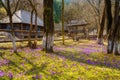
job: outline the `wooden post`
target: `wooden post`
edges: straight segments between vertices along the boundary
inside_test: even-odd
[[[21,38],[24,39],[23,32],[22,33],[23,28],[23,24],[21,22]]]
[[[76,34],[76,38],[75,39],[77,42],[77,25],[75,28]]]
[[[0,25],[0,30],[1,28],[1,23]]]

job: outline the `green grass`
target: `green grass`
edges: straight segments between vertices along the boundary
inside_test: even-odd
[[[74,42],[70,40],[67,40],[65,45],[60,45],[63,44],[59,41],[57,41],[55,42],[54,53],[45,53],[42,51],[41,50],[41,46],[37,49],[32,50],[28,48],[26,48],[18,49],[18,53],[11,53],[13,52],[9,49],[4,50],[0,50],[0,60],[8,60],[8,62],[6,64],[2,63],[2,65],[0,67],[0,71],[4,71],[4,76],[0,77],[0,80],[10,80],[9,74],[10,72],[13,76],[12,80],[120,80],[120,56],[117,56],[105,54],[105,52],[102,52],[101,46],[97,45],[94,41],[90,41],[84,40],[78,42]],[[12,44],[10,43],[4,43],[4,45],[2,44],[0,44],[0,46],[9,48],[10,46],[12,49]],[[24,46],[27,44],[24,41],[22,46]],[[21,46],[21,43],[17,43],[17,46]],[[37,77],[35,76],[40,77],[37,79],[33,77]],[[41,42],[38,43],[41,45]]]

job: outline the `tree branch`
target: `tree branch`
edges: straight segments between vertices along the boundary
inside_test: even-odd
[[[18,7],[20,0],[18,0],[16,5],[15,8],[15,9],[12,14],[13,15],[16,11]]]
[[[8,10],[6,6],[5,5],[2,0],[0,0],[0,2],[3,7],[6,11],[7,13],[8,11]]]

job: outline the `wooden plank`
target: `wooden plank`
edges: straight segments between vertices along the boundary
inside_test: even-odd
[[[19,42],[28,41],[28,39],[23,39],[19,40],[16,40],[16,42]],[[11,42],[13,41],[0,41],[0,43],[4,43]],[[53,41],[62,41],[62,39],[56,39]],[[38,38],[37,41],[42,41],[42,38]],[[67,40],[69,40],[69,38],[64,39]],[[36,39],[31,39],[33,41]]]
[[[27,33],[29,33],[29,31],[25,30],[15,30],[14,32]],[[3,32],[1,31],[6,32],[11,32],[12,30],[0,29],[0,32]],[[39,31],[41,32],[37,32],[38,33],[40,34],[41,33],[42,35],[43,31]],[[32,33],[37,33],[35,32],[37,31],[32,31]]]

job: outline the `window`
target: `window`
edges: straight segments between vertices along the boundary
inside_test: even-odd
[[[11,26],[9,25],[7,25],[6,28],[7,30],[11,30]]]
[[[37,32],[40,32],[40,28],[39,29],[38,27]]]
[[[29,31],[30,29],[30,27],[28,26],[26,26],[26,30]]]

